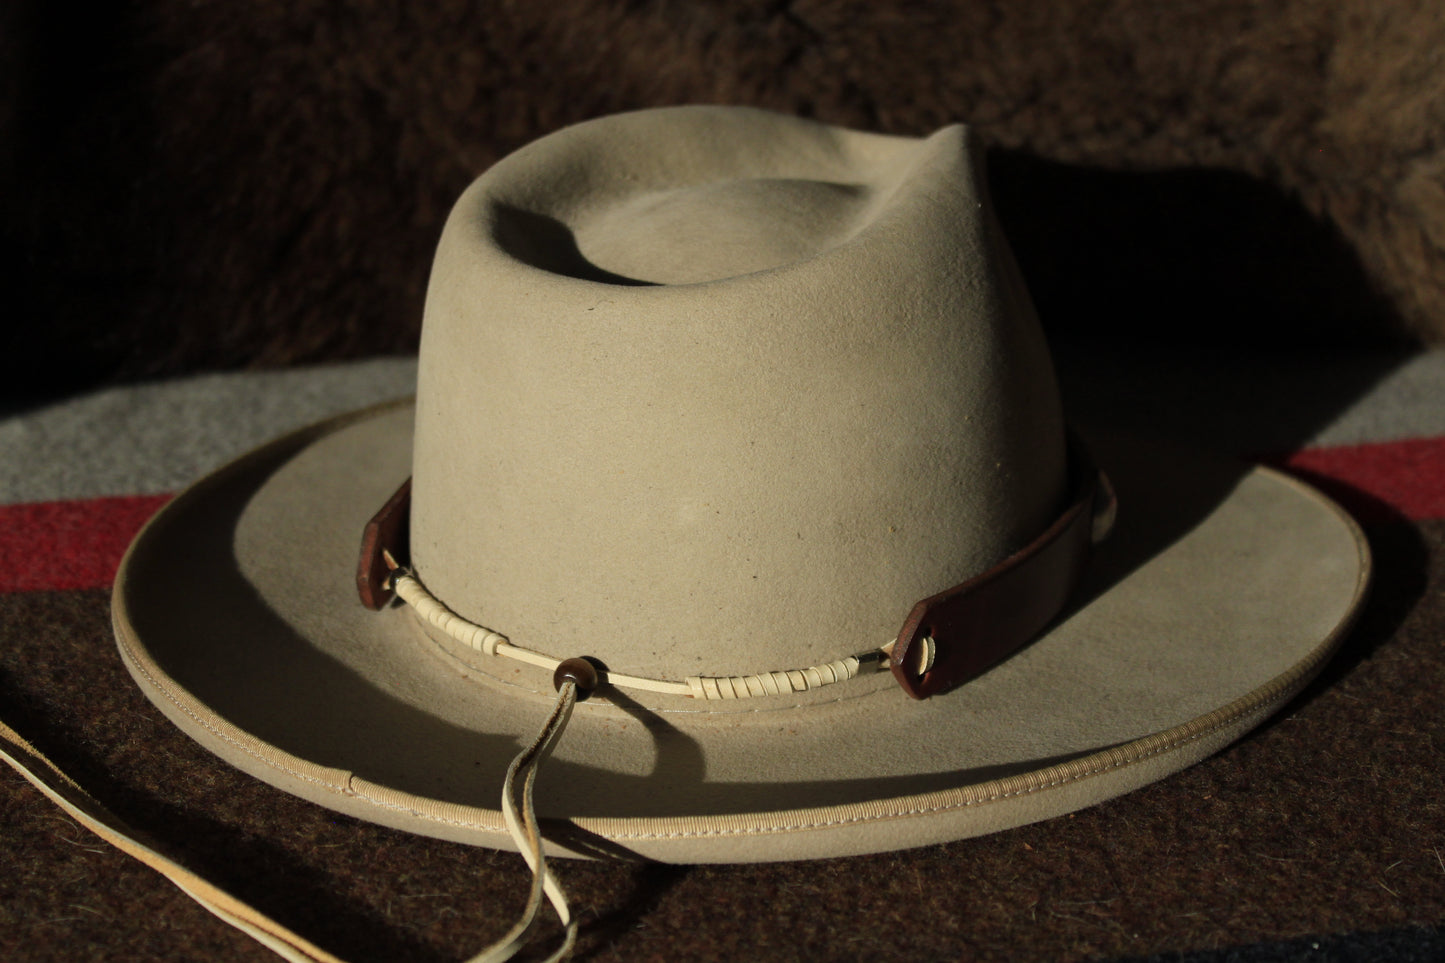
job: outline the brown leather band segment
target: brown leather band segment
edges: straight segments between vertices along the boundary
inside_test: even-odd
[[[362,603],[372,610],[380,610],[393,596],[390,586],[391,566],[386,563],[386,552],[396,561],[404,563],[408,556],[411,477],[408,478],[366,525],[364,530],[356,577],[358,590]]]
[[[1082,444],[1071,434],[1069,440],[1070,503],[1048,528],[1030,544],[983,573],[914,605],[894,644],[890,659],[893,675],[908,694],[919,700],[943,692],[975,677],[1028,643],[1057,617],[1080,578],[1091,546],[1095,516],[1112,510],[1112,492],[1097,471]],[[921,651],[927,637],[933,640],[932,662],[924,669]]]

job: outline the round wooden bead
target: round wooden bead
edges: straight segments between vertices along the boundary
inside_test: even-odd
[[[593,664],[585,658],[575,657],[561,662],[554,672],[553,681],[555,689],[560,690],[565,681],[572,681],[577,686],[579,702],[588,697],[600,682],[597,670]]]

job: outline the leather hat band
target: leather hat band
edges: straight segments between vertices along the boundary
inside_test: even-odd
[[[1071,432],[1068,440],[1069,503],[1046,530],[1026,546],[978,576],[914,604],[895,641],[883,649],[896,680],[911,697],[923,699],[969,681],[1027,644],[1059,615],[1081,577],[1092,544],[1106,534],[1114,516],[1114,496],[1107,480],[1095,467],[1084,447]],[[356,578],[361,603],[376,611],[395,597],[395,574],[407,566],[411,478],[407,479],[365,526]]]

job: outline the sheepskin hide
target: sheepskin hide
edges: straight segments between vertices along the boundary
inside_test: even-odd
[[[493,160],[555,127],[604,113],[686,101],[750,104],[884,132],[919,134],[962,119],[990,142],[1000,206],[1048,325],[1076,333],[1298,345],[1392,330],[1439,342],[1445,335],[1445,7],[1430,0],[1213,0],[1169,4],[1143,0],[880,2],[876,0],[632,0],[497,0],[491,3],[150,0],[85,7],[13,0],[0,13],[0,259],[9,275],[11,339],[1,373],[11,388],[41,378],[51,387],[212,367],[282,364],[405,350],[415,346],[431,250],[452,199]]]

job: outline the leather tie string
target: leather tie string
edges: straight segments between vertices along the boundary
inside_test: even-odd
[[[544,897],[550,902],[565,930],[564,942],[546,961],[552,963],[567,956],[574,945],[578,923],[571,915],[563,889],[548,870],[534,806],[534,785],[542,762],[548,757],[563,731],[579,698],[585,698],[597,684],[597,675],[591,664],[582,659],[568,659],[559,666],[554,678],[559,695],[557,702],[536,739],[513,759],[504,780],[502,804],[504,819],[509,832],[532,872],[532,884],[527,904],[520,918],[503,938],[473,958],[469,963],[500,963],[510,959],[525,946],[538,919]]]
[[[72,818],[110,844],[162,874],[205,909],[291,963],[346,963],[340,958],[316,946],[245,902],[157,850],[4,722],[0,720],[0,757]],[[565,929],[563,944],[546,959],[549,963],[566,958],[575,944],[578,922],[571,914],[562,888],[547,868],[533,800],[537,771],[559,739],[579,698],[584,698],[596,684],[596,674],[585,660],[571,659],[557,670],[559,698],[537,738],[513,760],[504,779],[503,814],[509,831],[532,872],[531,893],[521,918],[503,938],[471,959],[468,963],[498,963],[508,960],[525,947],[537,921],[544,898],[551,903]]]

